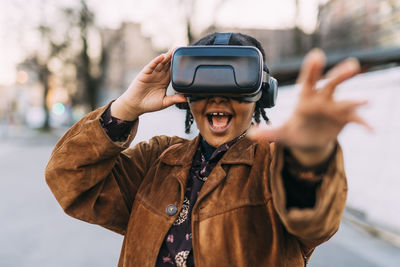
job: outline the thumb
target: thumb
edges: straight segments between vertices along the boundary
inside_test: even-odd
[[[169,95],[164,97],[163,102],[163,108],[166,108],[174,104],[178,103],[182,103],[187,101],[186,97],[184,95],[180,94],[175,94],[173,95]]]
[[[249,130],[247,134],[247,137],[252,140],[259,142],[276,142],[278,141],[282,131],[281,127],[279,128],[271,128],[267,126],[254,126],[249,129]]]

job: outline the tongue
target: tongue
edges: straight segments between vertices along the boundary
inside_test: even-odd
[[[222,128],[226,126],[227,126],[228,122],[228,116],[212,116],[212,122],[214,127],[217,127]]]

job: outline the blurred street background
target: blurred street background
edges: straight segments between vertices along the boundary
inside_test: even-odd
[[[271,74],[279,80],[280,88],[277,107],[266,111],[274,127],[286,119],[296,103],[298,88],[294,85],[302,59],[312,47],[321,47],[327,53],[327,70],[341,60],[350,56],[358,58],[362,67],[362,73],[341,85],[335,94],[338,99],[366,99],[370,103],[359,113],[375,128],[372,134],[358,126],[350,125],[344,129],[339,138],[344,152],[349,188],[347,207],[340,230],[330,241],[317,248],[308,266],[394,267],[400,266],[400,167],[398,153],[400,146],[400,0],[249,0],[245,1],[231,0],[60,0],[56,1],[42,0],[0,0],[0,217],[0,267],[35,266],[41,267],[54,266],[116,266],[123,238],[107,230],[72,219],[63,213],[44,181],[44,169],[56,142],[71,125],[88,112],[107,103],[121,94],[144,65],[157,55],[175,46],[187,45],[209,33],[233,31],[246,33],[258,39],[264,47]],[[162,134],[193,138],[198,133],[184,134],[184,113],[173,106],[163,111],[144,115],[141,119],[138,134],[134,143]]]

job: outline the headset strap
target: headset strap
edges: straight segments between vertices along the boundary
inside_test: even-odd
[[[263,73],[263,83],[269,83],[270,76],[269,72],[268,72],[264,70]]]
[[[228,45],[231,37],[232,33],[217,33],[217,34],[214,41],[213,45]]]

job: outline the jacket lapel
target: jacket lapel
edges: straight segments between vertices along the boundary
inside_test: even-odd
[[[196,138],[187,142],[173,145],[165,150],[160,157],[160,161],[167,165],[174,166],[182,166],[177,173],[171,176],[176,178],[183,187],[182,190],[184,192],[189,172],[192,162],[195,153],[200,141],[200,136],[197,136]]]
[[[223,181],[226,176],[226,173],[222,165],[234,165],[243,164],[251,166],[253,163],[256,144],[252,141],[245,137],[237,141],[225,154],[220,161],[211,172],[207,180],[203,186],[196,202],[200,202],[205,196],[213,190]],[[200,141],[200,136],[198,136],[194,139],[184,143],[174,145],[170,147],[165,151],[164,151],[160,157],[160,161],[168,165],[177,166],[182,166],[178,172],[172,176],[177,179],[182,187],[182,193],[184,193],[186,184],[188,177],[190,168],[192,164],[193,158]]]
[[[199,194],[196,205],[205,197],[217,187],[226,177],[226,173],[222,165],[238,165],[243,164],[251,166],[254,160],[254,154],[255,144],[250,140],[246,138],[242,138],[235,143],[225,154],[217,165],[214,167],[202,188]]]
[[[252,141],[245,137],[237,141],[226,153],[221,160],[221,164],[226,164],[230,165],[243,164],[251,166],[253,164],[254,158],[254,154],[256,144]]]

